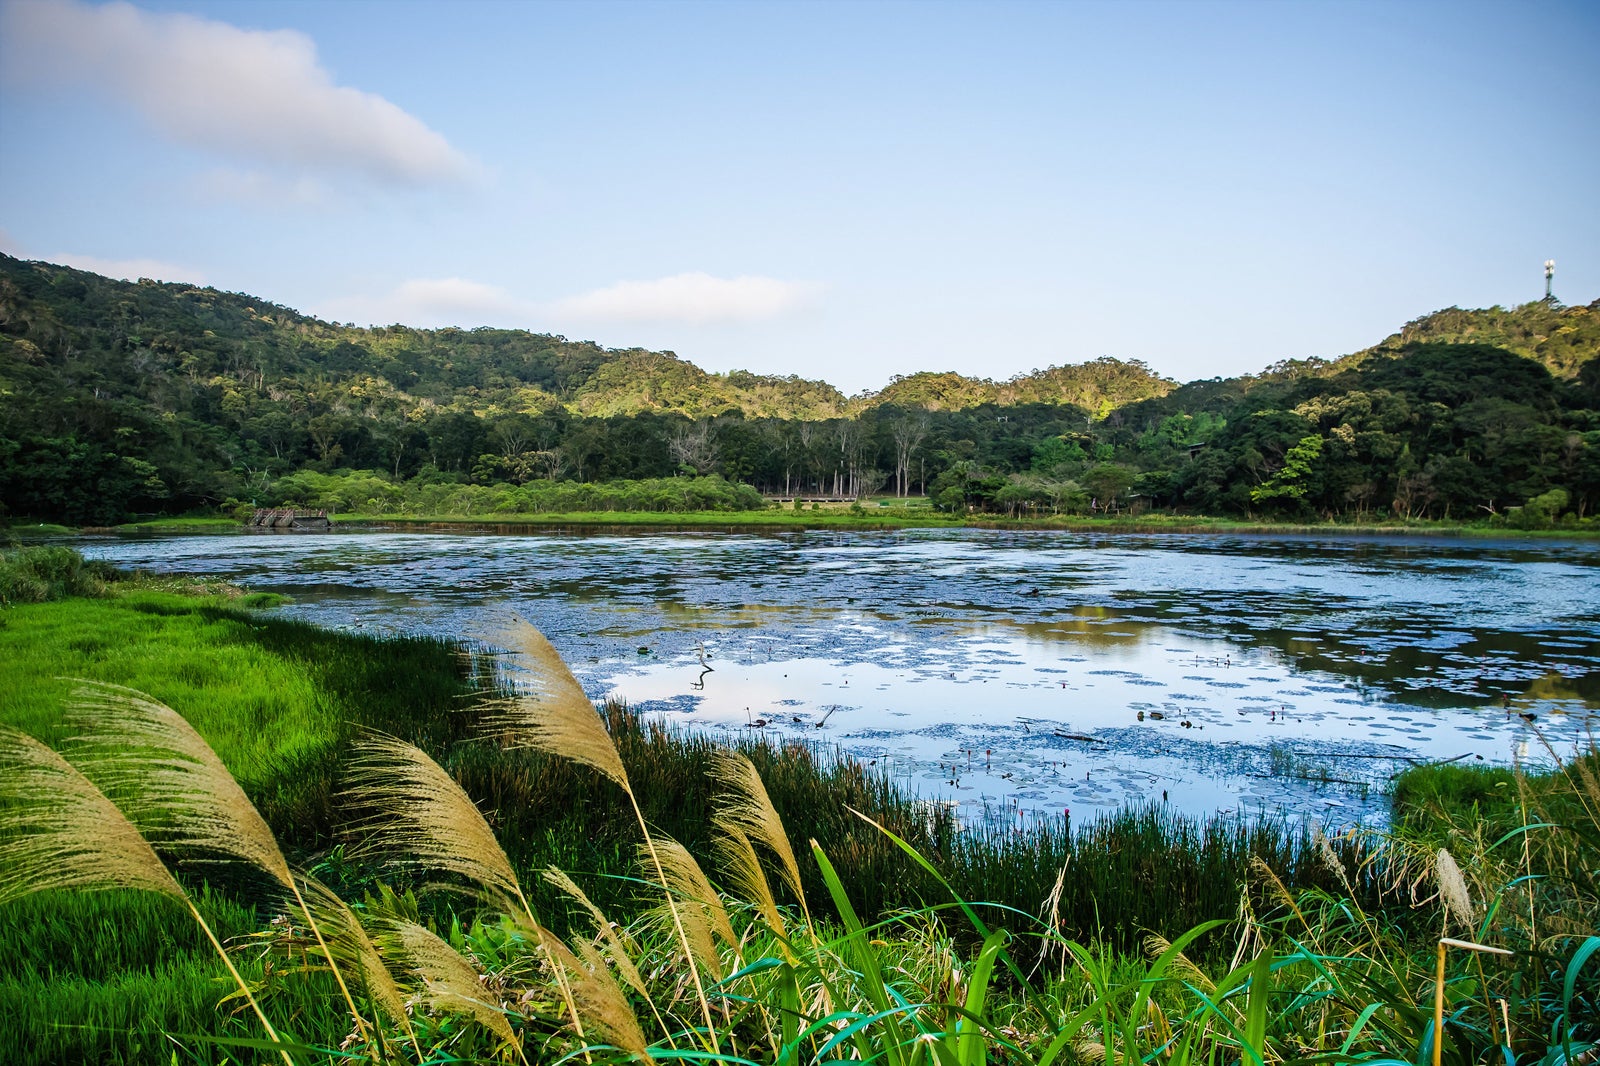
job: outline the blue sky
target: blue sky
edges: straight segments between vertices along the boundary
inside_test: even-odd
[[[343,322],[519,326],[619,346],[667,348],[705,367],[820,376],[850,391],[880,387],[894,374],[948,369],[994,377],[1105,355],[1140,359],[1179,379],[1250,372],[1282,358],[1344,354],[1437,307],[1515,304],[1542,294],[1541,262],[1557,260],[1557,294],[1573,304],[1600,297],[1600,13],[1595,4],[1253,3],[1232,4],[146,3],[136,5],[0,0],[0,246],[14,254],[243,291]]]

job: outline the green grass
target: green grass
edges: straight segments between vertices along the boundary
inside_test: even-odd
[[[1520,950],[1513,963],[1489,959],[1488,985],[1526,1015],[1520,1049],[1595,1007],[1600,981],[1562,979],[1585,928],[1595,927],[1593,790],[1594,755],[1555,775],[1516,778],[1507,771],[1432,766],[1405,774],[1396,785],[1397,836],[1381,841],[1337,840],[1338,874],[1303,831],[1264,821],[1188,818],[1163,809],[1126,810],[1071,827],[1056,818],[1016,829],[1011,819],[959,829],[945,806],[921,802],[882,775],[827,750],[749,737],[739,745],[755,763],[790,834],[812,910],[836,904],[793,965],[806,988],[829,987],[836,1007],[864,1021],[884,994],[933,1005],[904,1015],[904,1026],[936,1041],[968,987],[954,977],[993,964],[985,1023],[1015,1034],[1033,1056],[1074,1017],[1108,1062],[1153,1054],[1163,1024],[1206,1043],[1212,1062],[1245,1061],[1241,1048],[1338,1048],[1326,1026],[1379,1004],[1356,1048],[1365,1057],[1420,1054],[1439,909],[1427,894],[1438,847],[1459,855],[1476,904],[1505,903],[1480,930],[1451,929]],[[550,864],[568,870],[613,918],[630,926],[660,995],[682,996],[673,940],[638,917],[653,899],[637,865],[638,826],[621,790],[582,765],[473,738],[478,694],[495,691],[485,655],[446,642],[337,633],[240,609],[238,599],[184,597],[110,580],[99,598],[69,598],[0,610],[0,718],[58,746],[61,705],[77,675],[145,690],[185,714],[239,776],[290,854],[352,901],[386,884],[423,893],[403,908],[473,954],[491,986],[540,1006],[519,1023],[534,1058],[570,1051],[559,1008],[521,936],[459,894],[434,892],[360,857],[340,833],[341,758],[358,727],[383,728],[431,751],[486,814],[542,921],[566,936],[583,932],[584,917],[538,876]],[[192,1036],[258,1037],[255,1020],[219,1003],[231,986],[180,907],[163,898],[115,893],[26,897],[0,912],[0,1061],[138,1063],[256,1061],[255,1052],[200,1044]],[[189,867],[193,887],[284,1031],[334,1047],[350,1029],[326,972],[307,972],[255,901],[260,885],[234,870]],[[680,839],[709,869],[717,788],[709,775],[714,742],[608,707],[606,720],[652,830]],[[1459,958],[1450,969],[1451,1063],[1481,1062],[1496,1043],[1474,962]],[[1203,1001],[1141,950],[1146,936],[1198,930],[1186,953],[1233,997]],[[780,969],[742,984],[732,1032],[779,1034]],[[494,1042],[461,1018],[418,1016],[429,1045],[469,1059],[490,1057]],[[862,1028],[854,1053],[899,1062],[892,1025],[881,1019]],[[780,960],[785,949],[752,924],[744,959]],[[1563,824],[1508,837],[1502,831],[1532,818]],[[1010,930],[1003,963],[993,952],[995,928]],[[1242,936],[1248,971],[1227,976]],[[1058,1064],[1097,1061],[1074,1044]],[[849,812],[848,806],[870,814],[902,844]],[[952,1064],[974,1047],[948,1036]],[[1062,893],[1052,909],[1044,903],[1063,868]],[[1162,1021],[1139,1004],[1153,990]],[[976,901],[968,915],[950,907],[954,898]],[[1292,898],[1259,872],[1263,866],[1291,890]],[[807,861],[814,839],[828,862]],[[852,913],[871,928],[852,935]]]
[[[124,1064],[167,1063],[176,1050],[179,1062],[217,1062],[217,1052],[193,1037],[255,1038],[260,1035],[253,1018],[218,1002],[233,989],[228,973],[184,908],[175,901],[140,892],[58,893],[23,898],[0,911],[0,1035],[0,1057],[10,1066],[43,1066],[70,1062]],[[344,1025],[330,976],[273,969],[260,951],[244,951],[236,961],[249,980],[266,982],[265,999],[293,1031],[337,1034]],[[201,887],[195,893],[200,910],[221,939],[241,944],[261,930],[261,916],[254,907]]]
[[[119,532],[136,533],[172,533],[226,531],[239,528],[241,524],[237,519],[226,517],[202,516],[177,516],[146,519],[120,524],[114,528]]]
[[[0,613],[0,719],[54,746],[63,740],[61,714],[78,678],[133,687],[181,710],[218,752],[274,826],[294,844],[308,849],[327,844],[334,820],[333,798],[339,753],[355,729],[365,725],[436,744],[456,737],[462,724],[452,712],[477,683],[469,657],[451,643],[425,638],[377,638],[328,631],[296,621],[263,616],[217,601],[149,591],[136,591],[108,599],[73,599],[16,606]]]

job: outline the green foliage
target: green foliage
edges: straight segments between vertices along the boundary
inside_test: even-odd
[[[87,560],[76,550],[62,546],[35,546],[11,550],[0,550],[0,607],[23,603],[42,603],[74,596],[98,596],[105,593],[107,584],[123,577],[113,566],[100,562]]]
[[[1596,513],[1600,482],[1600,304],[1439,311],[1376,346],[1341,359],[1283,362],[1256,376],[1173,384],[1141,363],[1104,358],[993,381],[943,372],[898,377],[880,392],[848,399],[826,383],[737,372],[711,375],[669,352],[617,349],[515,330],[367,328],[323,322],[243,295],[181,285],[118,282],[75,270],[0,256],[0,516],[103,526],[161,514],[236,513],[270,502],[318,502],[342,513],[473,514],[751,507],[705,487],[638,489],[619,484],[719,476],[771,496],[927,495],[945,515],[1000,513],[1022,520],[1095,508],[1253,516],[1263,506],[1282,516],[1347,520],[1475,520],[1536,528],[1563,520],[1542,503],[1512,519],[1509,510],[1561,488],[1574,523]],[[1324,450],[1307,468],[1296,447],[1315,434]],[[545,485],[608,484],[597,496]],[[1111,485],[1107,468],[1126,468],[1130,484]]]
[[[1303,438],[1286,453],[1282,467],[1267,481],[1251,489],[1250,494],[1252,501],[1259,502],[1267,500],[1302,500],[1312,488],[1310,484],[1314,466],[1322,454],[1323,440],[1318,436],[1308,436]]]
[[[293,858],[319,855],[317,874],[352,901],[383,952],[391,920],[429,923],[467,969],[472,989],[541,1060],[578,1052],[551,964],[579,983],[628,957],[643,985],[605,1005],[590,985],[580,998],[595,1062],[623,1062],[622,1010],[660,1057],[786,1063],[856,1060],[970,1066],[992,1061],[1414,1061],[1428,1052],[1435,939],[1442,930],[1513,954],[1447,959],[1445,1062],[1534,1059],[1553,1043],[1571,1060],[1594,1044],[1600,992],[1592,930],[1600,920],[1597,762],[1593,751],[1542,776],[1444,766],[1412,770],[1397,785],[1395,833],[1324,841],[1265,822],[1187,819],[1163,808],[1124,811],[1070,829],[1062,819],[956,826],[947,808],[910,799],[882,775],[816,748],[743,741],[797,853],[816,856],[800,877],[809,912],[786,911],[781,929],[747,897],[681,897],[678,908],[725,908],[733,934],[700,959],[714,1009],[703,1026],[680,946],[636,857],[639,820],[624,793],[583,764],[470,737],[483,700],[502,696],[467,649],[427,641],[361,638],[243,614],[206,601],[136,592],[13,607],[0,627],[0,717],[59,745],[60,676],[100,677],[152,690],[183,709],[243,782]],[[0,1010],[17,1024],[0,1029],[6,1061],[147,1061],[151,1049],[220,1038],[248,1048],[259,1032],[249,1015],[217,1008],[219,967],[173,901],[121,894],[33,897],[0,909]],[[465,897],[436,892],[426,871],[392,891],[379,883],[394,876],[329,832],[344,745],[363,723],[411,739],[433,754],[485,812],[541,920],[589,956],[569,963],[516,915],[459,911]],[[298,1060],[326,1061],[339,1044],[392,1061],[508,1061],[499,1037],[436,996],[444,978],[394,971],[415,997],[409,1030],[357,995],[382,1040],[356,1033],[307,931],[245,871],[209,862],[180,868],[213,877],[210,891],[191,881],[206,919],[236,943],[259,929],[238,961],[271,1017],[309,1042]],[[720,884],[717,745],[609,707],[604,718],[646,823],[684,843]],[[621,922],[595,940],[592,913],[535,874],[553,863],[577,874],[594,903]],[[336,948],[334,959],[359,992],[368,976]]]

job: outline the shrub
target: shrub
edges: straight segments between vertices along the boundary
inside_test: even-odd
[[[71,596],[99,596],[104,594],[106,584],[118,580],[122,574],[116,568],[104,562],[86,560],[77,550],[64,546],[36,546],[0,553],[0,604],[49,602]]]

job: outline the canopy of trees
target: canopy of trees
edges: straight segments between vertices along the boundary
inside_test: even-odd
[[[849,398],[824,382],[741,373],[710,374],[668,352],[622,350],[508,329],[359,328],[314,319],[246,295],[147,281],[122,283],[77,270],[0,257],[0,514],[99,525],[140,514],[327,499],[342,510],[410,506],[548,509],[553,506],[750,507],[755,501],[715,478],[774,494],[928,494],[941,509],[1021,514],[1162,509],[1247,516],[1322,517],[1506,515],[1533,525],[1593,513],[1600,494],[1600,305],[1447,310],[1419,319],[1373,348],[1338,359],[1282,362],[1253,377],[1172,383],[1138,362],[1107,359],[1031,372],[1001,383],[938,372],[898,377],[879,393]],[[622,480],[696,478],[694,486],[617,487]]]

